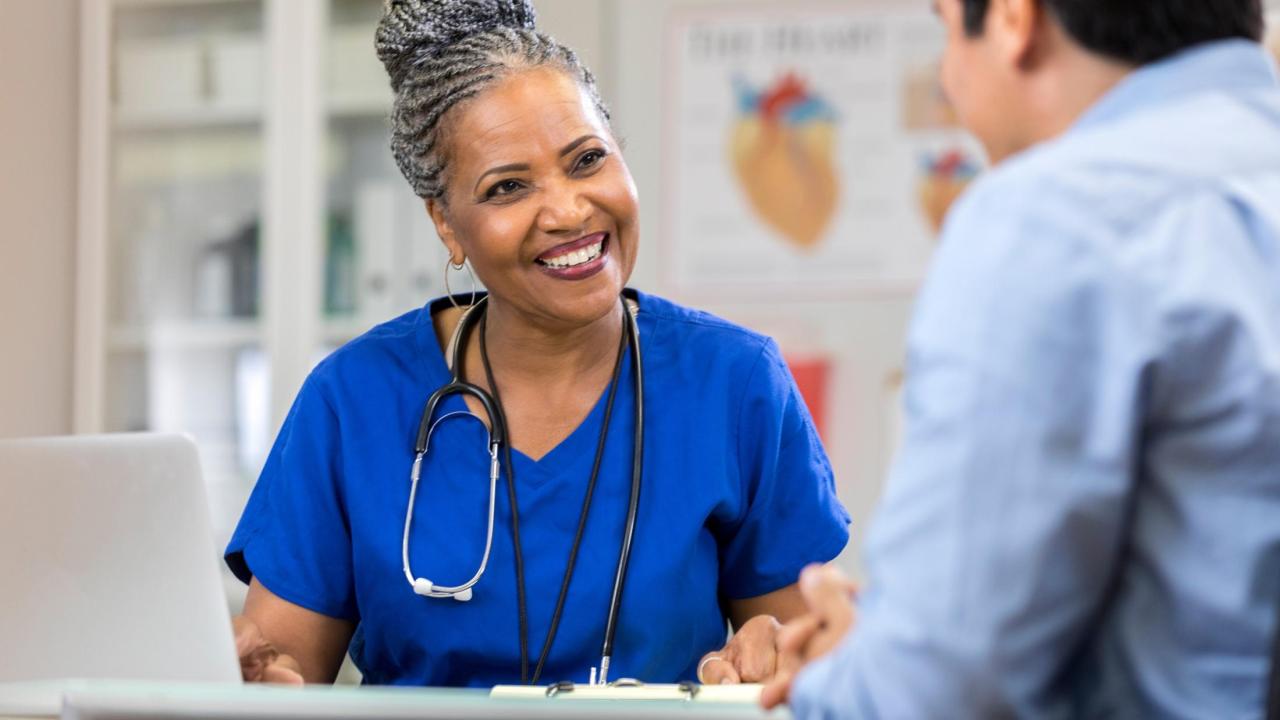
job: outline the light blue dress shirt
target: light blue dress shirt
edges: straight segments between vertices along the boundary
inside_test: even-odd
[[[1131,74],[1062,136],[1007,162],[977,184],[952,214],[908,338],[907,435],[866,547],[870,577],[855,629],[831,655],[802,672],[793,690],[793,710],[799,718],[1117,717],[1239,718],[1261,716],[1268,648],[1280,599],[1280,92],[1273,63],[1254,42],[1225,41],[1196,48]]]

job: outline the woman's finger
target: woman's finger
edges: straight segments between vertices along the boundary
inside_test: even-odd
[[[261,639],[250,639],[243,641],[237,639],[237,647],[243,680],[247,682],[260,682],[267,667],[276,660],[278,653],[270,644]]]
[[[819,629],[819,623],[815,616],[804,615],[783,626],[779,632],[775,676],[765,690],[766,695],[762,699],[766,707],[771,707],[786,700],[789,690],[790,680],[805,664],[805,652],[811,640]]]
[[[304,680],[300,666],[295,659],[290,656],[280,654],[272,644],[268,642],[255,622],[243,616],[235,616],[232,620],[236,648],[241,667],[242,679],[247,682],[261,682],[285,684],[303,684]]]
[[[278,654],[274,661],[266,665],[261,676],[261,682],[291,685],[303,685],[304,681],[299,664],[290,655]]]
[[[822,622],[817,615],[809,613],[795,619],[785,625],[779,630],[777,642],[779,656],[800,655],[814,634],[820,629]]]
[[[730,645],[733,650],[733,664],[742,682],[760,682],[770,680],[775,673],[777,654],[777,636],[781,625],[774,617],[762,615],[751,619],[731,638]]]
[[[742,680],[731,661],[719,655],[716,655],[702,661],[702,669],[699,680],[706,685],[731,684],[738,684]]]
[[[265,639],[255,622],[241,615],[232,616],[233,633],[238,657],[244,658],[250,655],[265,643]]]

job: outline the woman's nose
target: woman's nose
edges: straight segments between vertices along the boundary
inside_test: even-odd
[[[590,201],[571,182],[556,182],[547,187],[543,195],[543,202],[537,218],[538,228],[546,233],[570,233],[583,231],[591,215]]]

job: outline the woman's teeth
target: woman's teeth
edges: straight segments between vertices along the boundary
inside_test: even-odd
[[[599,257],[602,251],[603,241],[601,241],[574,251],[541,261],[545,265],[554,268],[570,268],[590,262]]]

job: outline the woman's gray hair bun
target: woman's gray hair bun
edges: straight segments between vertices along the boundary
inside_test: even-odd
[[[573,51],[535,30],[535,11],[529,0],[387,0],[374,40],[377,53],[388,73],[395,96],[392,118],[392,153],[400,169],[419,197],[440,198],[444,192],[443,176],[446,159],[441,151],[441,120],[448,111],[514,70],[550,65],[569,73],[586,91],[607,123],[609,115],[597,92],[594,76],[582,65]]]
[[[426,60],[468,37],[499,29],[534,30],[536,19],[534,8],[527,0],[387,0],[384,4],[384,15],[377,30],[376,47],[378,55],[390,75],[393,89],[398,91],[408,76]]]

